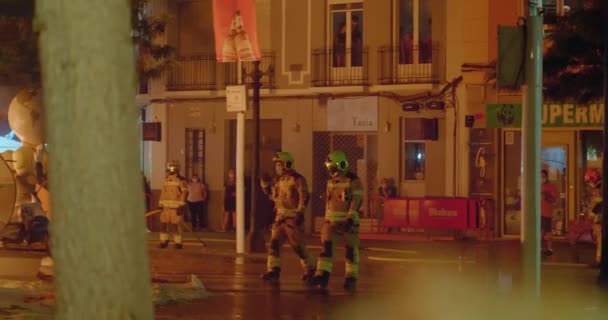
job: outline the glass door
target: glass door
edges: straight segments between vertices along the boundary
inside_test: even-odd
[[[565,236],[567,231],[568,221],[573,219],[576,215],[575,190],[576,157],[575,154],[575,131],[545,131],[543,134],[541,152],[541,178],[545,178],[541,187],[541,208],[551,214],[552,218],[553,234],[557,236]],[[556,198],[550,195],[555,192]]]
[[[363,2],[353,2],[355,3],[336,4],[330,5],[330,18],[331,32],[330,36],[332,51],[331,75],[333,80],[344,80],[348,79],[355,80],[363,80],[363,60],[364,56],[363,47]]]
[[[551,214],[554,235],[563,236],[567,229],[567,221],[573,217],[575,211],[574,202],[575,145],[574,147],[575,131],[543,131],[541,154],[541,176],[543,181],[541,187],[541,211],[546,210],[545,214]],[[503,136],[504,146],[503,166],[504,170],[502,194],[503,198],[502,234],[506,236],[520,236],[522,220],[521,213],[521,196],[522,178],[521,155],[521,131],[505,131]]]
[[[546,145],[541,147],[541,211],[543,215],[550,214],[552,217],[553,235],[564,235],[568,200],[568,178],[567,174],[568,164],[568,145]]]

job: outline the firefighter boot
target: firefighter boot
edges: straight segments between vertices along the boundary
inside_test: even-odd
[[[356,290],[356,285],[357,279],[354,277],[346,277],[344,283],[344,288],[346,291],[353,292]]]
[[[159,248],[164,249],[168,247],[169,241],[161,241],[159,245]]]
[[[318,287],[322,289],[326,288],[328,284],[329,280],[330,273],[326,271],[321,271],[323,272],[319,275],[315,275],[315,276],[313,279],[313,284]]]
[[[305,282],[308,286],[314,285],[315,274],[315,270],[313,269],[309,269],[302,275],[301,280]]]
[[[262,274],[261,278],[264,280],[274,284],[278,283],[279,281],[280,276],[281,268],[277,267],[273,267],[270,271],[264,274]]]

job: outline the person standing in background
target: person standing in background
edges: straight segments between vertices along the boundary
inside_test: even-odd
[[[380,185],[378,188],[378,196],[382,199],[380,203],[379,208],[377,208],[377,218],[382,226],[383,220],[384,200],[397,197],[397,190],[394,185],[394,181],[390,178],[383,178],[380,183]],[[392,228],[388,227],[385,231],[389,234],[392,230]]]
[[[187,204],[191,214],[192,220],[192,230],[197,231],[206,228],[205,215],[205,207],[208,194],[206,185],[199,179],[198,175],[193,175],[189,184],[188,189]]]
[[[227,179],[224,185],[224,190],[223,194],[224,202],[224,213],[222,229],[225,232],[229,230],[229,224],[232,219],[232,229],[235,230],[236,228],[236,188],[235,171],[231,168],[228,173]]]
[[[542,197],[541,208],[541,225],[543,238],[546,243],[546,245],[542,252],[545,256],[550,256],[553,254],[552,243],[552,219],[554,206],[558,198],[557,187],[548,180],[548,170],[542,170],[541,175],[542,179],[541,192]]]

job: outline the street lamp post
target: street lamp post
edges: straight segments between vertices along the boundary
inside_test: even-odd
[[[253,114],[253,124],[254,142],[252,148],[251,186],[250,219],[250,229],[248,237],[248,252],[264,252],[266,248],[263,233],[263,223],[264,219],[261,219],[261,211],[259,207],[260,187],[259,167],[260,159],[260,98],[261,78],[265,73],[260,70],[260,61],[253,61],[254,70],[249,75],[253,81],[253,106],[252,110]]]

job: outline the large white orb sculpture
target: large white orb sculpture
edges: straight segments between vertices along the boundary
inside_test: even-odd
[[[8,120],[11,128],[20,139],[23,142],[35,145],[46,143],[41,92],[34,90],[23,90],[18,93],[9,106],[8,115]]]

